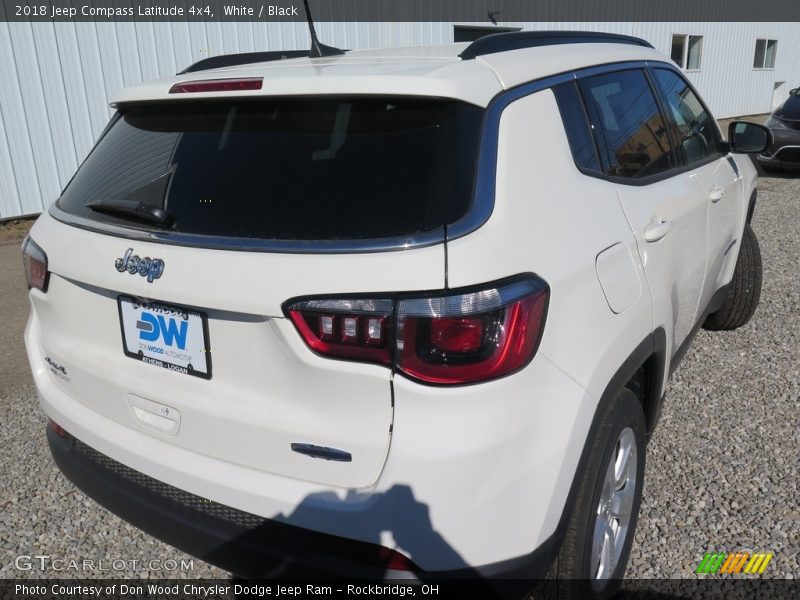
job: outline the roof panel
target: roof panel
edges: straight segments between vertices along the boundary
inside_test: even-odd
[[[477,57],[475,61],[484,64],[494,72],[502,84],[503,88],[508,89],[529,81],[586,67],[624,61],[662,61],[671,62],[666,56],[653,49],[641,46],[606,43],[595,44],[581,43],[583,44],[538,47],[491,54]]]
[[[458,56],[467,43],[355,51],[339,56],[315,59],[301,58],[246,64],[194,72],[143,84],[120,91],[111,100],[117,103],[148,100],[168,100],[187,99],[185,95],[168,94],[174,83],[207,79],[263,76],[265,81],[261,91],[230,92],[231,96],[314,94],[394,94],[436,96],[456,98],[485,107],[497,93],[520,84],[554,74],[598,64],[630,60],[668,60],[665,56],[647,47],[614,43],[587,43],[529,48],[480,56],[473,60],[461,60]],[[192,94],[196,98],[220,97],[219,92]]]
[[[114,103],[151,100],[174,100],[187,99],[186,95],[168,94],[170,87],[179,82],[209,79],[263,76],[265,81],[261,91],[233,92],[231,96],[318,94],[386,94],[436,96],[460,99],[484,107],[502,88],[491,70],[476,61],[461,61],[456,55],[465,45],[453,44],[441,47],[423,47],[393,51],[363,51],[351,52],[343,56],[315,59],[301,58],[258,63],[191,73],[141,84],[121,90],[111,98]],[[220,97],[220,93],[192,93],[193,98]]]

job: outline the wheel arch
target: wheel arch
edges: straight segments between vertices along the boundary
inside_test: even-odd
[[[596,408],[592,423],[591,430],[595,429],[598,420],[603,408],[619,390],[626,387],[635,393],[641,403],[645,416],[648,439],[654,430],[660,415],[667,370],[667,341],[666,332],[662,327],[658,327],[639,344],[625,360],[612,377],[603,392]]]
[[[553,559],[563,539],[577,501],[580,485],[586,471],[591,450],[591,441],[596,437],[607,407],[618,392],[625,388],[631,389],[641,401],[645,417],[645,428],[648,441],[660,416],[664,396],[663,392],[667,369],[667,356],[666,333],[664,329],[659,327],[638,344],[623,362],[608,382],[595,408],[588,434],[584,441],[582,450],[556,531],[543,545],[543,549],[553,553]]]
[[[750,224],[752,220],[754,214],[756,203],[758,191],[757,189],[754,189],[751,194],[748,206],[746,220],[746,224]]]
[[[613,375],[606,386],[595,408],[591,424],[587,435],[570,489],[566,506],[569,510],[574,502],[582,475],[587,463],[590,446],[589,441],[596,435],[601,423],[601,418],[607,406],[619,391],[627,387],[635,393],[641,402],[645,416],[646,432],[649,438],[659,418],[663,402],[663,393],[667,370],[667,338],[665,330],[659,326],[635,347]],[[562,514],[561,523],[566,520]]]

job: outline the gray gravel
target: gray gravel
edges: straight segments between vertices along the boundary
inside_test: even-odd
[[[32,384],[32,379],[27,358],[22,345],[22,336],[29,312],[29,305],[21,252],[21,239],[5,230],[6,226],[0,226],[0,272],[2,276],[0,283],[0,303],[2,319],[2,327],[0,327],[0,348],[4,349],[0,363],[0,394],[26,384]]]
[[[638,528],[626,576],[641,578],[690,578],[706,551],[774,552],[775,556],[763,576],[800,579],[800,496],[798,492],[800,437],[800,254],[797,235],[800,200],[800,176],[761,178],[753,227],[759,240],[765,269],[761,303],[750,324],[734,332],[700,332],[669,385],[663,416],[648,448],[645,487]]]
[[[228,577],[227,573],[186,555],[142,532],[99,506],[76,489],[60,472],[53,462],[44,437],[45,420],[31,386],[26,386],[13,396],[0,396],[0,446],[4,454],[0,469],[0,578],[55,577],[130,577],[147,578]],[[40,568],[41,559],[22,560],[22,568],[32,563],[32,570],[20,570],[14,567],[19,555],[28,556],[46,556],[67,562],[51,564],[57,568]],[[85,570],[71,567],[69,560],[81,561],[94,561],[95,565]],[[181,560],[192,561],[192,568],[180,569]],[[139,560],[138,564],[114,562],[117,558],[126,561]]]
[[[752,322],[736,333],[700,333],[670,385],[663,417],[649,448],[644,501],[627,575],[634,578],[690,577],[706,550],[775,552],[775,556],[764,577],[800,577],[800,498],[798,490],[800,435],[798,431],[800,343],[798,326],[800,255],[797,238],[800,177],[762,179],[754,227],[760,241],[766,270],[761,304]],[[166,567],[190,558],[116,518],[74,489],[52,463],[43,436],[44,419],[28,386],[0,397],[0,446],[3,450],[0,473],[0,577],[84,576],[89,577],[222,577],[226,574],[195,559],[191,570],[148,570],[151,559]],[[141,560],[141,567],[118,570],[17,570],[13,564],[18,555],[46,555],[56,559],[107,561],[116,559]]]

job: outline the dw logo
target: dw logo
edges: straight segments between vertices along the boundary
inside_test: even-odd
[[[175,319],[170,317],[166,318],[162,315],[155,315],[146,311],[142,311],[141,315],[135,326],[139,331],[139,339],[146,341],[153,342],[163,337],[164,343],[168,346],[176,345],[181,350],[185,349],[188,326],[188,322],[183,320],[179,322]]]

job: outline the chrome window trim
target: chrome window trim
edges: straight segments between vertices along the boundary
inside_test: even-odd
[[[54,203],[49,210],[51,216],[61,222],[97,233],[138,241],[162,244],[234,251],[309,254],[319,253],[330,254],[367,253],[393,251],[431,246],[444,242],[444,227],[408,236],[357,240],[280,240],[199,235],[165,231],[147,231],[129,228],[107,223],[101,223],[65,212]]]
[[[51,206],[48,213],[60,222],[98,233],[133,240],[163,244],[235,251],[313,254],[319,253],[336,254],[384,252],[426,247],[457,239],[475,231],[487,222],[493,212],[495,199],[499,128],[503,111],[515,101],[565,82],[610,72],[656,65],[674,69],[670,62],[631,60],[587,67],[545,77],[501,92],[494,97],[486,108],[481,129],[472,205],[461,218],[450,224],[425,232],[397,237],[355,240],[281,240],[200,235],[161,231],[145,231],[96,221],[68,213],[58,207],[55,201]]]
[[[606,73],[631,69],[644,69],[652,65],[671,67],[667,62],[634,60],[610,63],[588,67],[550,76],[521,85],[502,92],[493,98],[487,108],[482,131],[473,205],[462,218],[447,226],[447,240],[451,241],[475,231],[488,221],[493,211],[495,200],[499,126],[503,111],[512,103],[527,96],[564,83]]]
[[[496,172],[499,141],[499,126],[503,111],[515,101],[553,86],[576,78],[574,71],[534,81],[501,92],[491,100],[486,110],[482,131],[472,206],[460,219],[446,226],[448,241],[462,237],[475,231],[488,221],[494,209],[496,185]]]

